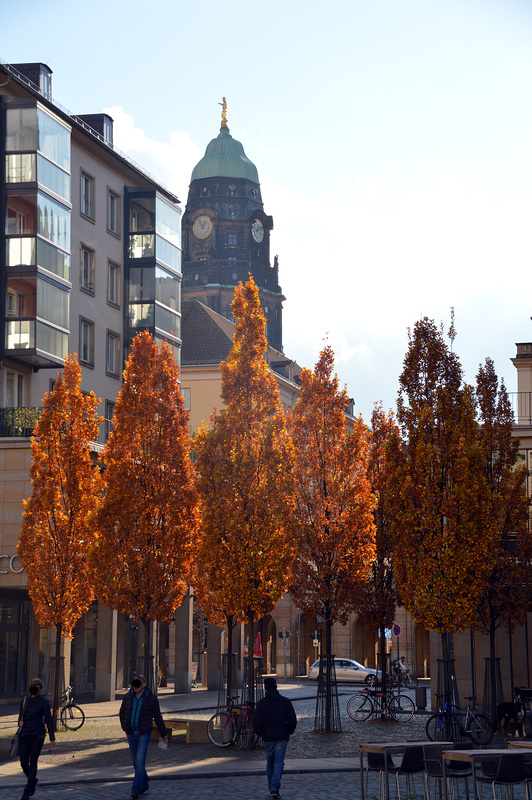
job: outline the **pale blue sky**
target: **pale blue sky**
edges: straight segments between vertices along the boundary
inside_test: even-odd
[[[532,341],[530,289],[532,190],[532,4],[527,0],[355,0],[335,2],[205,2],[195,4],[154,0],[150,3],[94,0],[89,6],[58,0],[28,1],[3,7],[0,58],[8,62],[43,61],[53,69],[53,98],[75,114],[112,110],[117,145],[177,193],[184,207],[191,170],[219,129],[221,96],[227,97],[229,128],[258,168],[266,212],[273,215],[272,254],[279,253],[281,284],[286,295],[284,315],[285,352],[306,367],[314,365],[325,334],[337,352],[337,371],[366,419],[376,399],[394,408],[397,382],[407,344],[407,331],[422,314],[448,323],[450,305],[455,307],[458,335],[455,346],[471,382],[483,358],[491,356],[511,392],[517,389],[512,358],[516,342]]]

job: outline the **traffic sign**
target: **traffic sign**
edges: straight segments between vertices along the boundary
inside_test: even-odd
[[[400,625],[396,624],[394,624],[393,629],[393,635],[397,637],[400,635],[401,631]]]
[[[392,634],[392,629],[388,627],[386,628],[385,629],[385,638],[391,638]],[[381,635],[382,629],[380,629],[379,632],[379,636]]]

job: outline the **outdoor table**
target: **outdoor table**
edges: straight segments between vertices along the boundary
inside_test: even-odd
[[[471,763],[474,798],[478,800],[479,796],[477,789],[476,772],[476,761],[497,759],[502,755],[508,754],[508,749],[504,749],[489,749],[477,750],[473,749],[463,750],[455,750],[443,751],[442,755],[443,759],[443,770],[444,800],[447,800],[446,765],[446,761],[459,761]],[[512,752],[518,754],[531,755],[531,751],[530,747],[524,747],[512,746]]]
[[[519,738],[515,739],[507,739],[507,747],[513,750],[514,748],[532,749],[532,740],[525,740]]]
[[[364,777],[364,754],[372,753],[384,755],[384,766],[386,793],[386,800],[390,798],[389,788],[388,755],[391,755],[404,752],[407,747],[422,747],[430,743],[426,740],[421,741],[392,742],[372,743],[364,743],[359,745],[360,751],[361,800],[365,800]],[[442,748],[452,746],[452,742],[432,743],[439,744]]]

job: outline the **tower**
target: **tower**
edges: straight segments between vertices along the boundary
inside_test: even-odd
[[[231,137],[227,122],[227,104],[223,97],[222,110],[222,121],[219,135],[209,143],[204,156],[195,167],[192,173],[186,208],[182,222],[183,272],[183,299],[197,299],[226,318],[232,319],[231,304],[238,281],[246,282],[250,272],[258,287],[267,322],[267,334],[269,345],[282,352],[282,303],[284,299],[278,280],[278,257],[270,265],[270,233],[273,227],[273,218],[264,212],[257,169],[247,157],[241,143]]]

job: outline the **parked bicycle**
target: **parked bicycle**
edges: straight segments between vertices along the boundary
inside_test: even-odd
[[[208,722],[208,735],[211,742],[218,747],[226,747],[232,744],[236,744],[248,750],[253,749],[257,743],[258,739],[252,727],[252,704],[238,705],[233,701],[237,698],[231,698],[229,709],[215,713]]]
[[[473,743],[480,745],[488,744],[492,740],[494,732],[490,719],[485,715],[474,711],[471,704],[475,700],[475,696],[464,697],[471,703],[465,708],[455,705],[448,701],[445,702],[444,710],[429,717],[426,726],[427,737],[432,741],[458,741],[466,736],[470,738]]]
[[[368,689],[357,693],[351,697],[347,704],[348,715],[355,721],[365,721],[375,714],[386,718],[390,717],[398,722],[408,722],[414,714],[415,710],[414,704],[410,698],[402,694]]]
[[[85,715],[82,709],[74,703],[72,692],[72,686],[68,686],[60,699],[59,711],[61,723],[69,730],[78,730],[84,723],[85,719]]]

